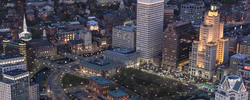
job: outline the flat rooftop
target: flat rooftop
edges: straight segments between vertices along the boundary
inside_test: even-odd
[[[8,71],[3,74],[5,74],[11,76],[16,76],[27,72],[27,71],[20,69],[16,69],[14,70]]]
[[[131,25],[132,26],[124,25],[126,26],[123,25],[119,25],[121,26],[117,26],[114,28],[126,31],[131,31],[131,32],[135,30],[135,26]]]
[[[104,70],[108,70],[115,67],[118,67],[118,64],[114,62],[105,60],[100,58],[94,58],[96,59],[92,59],[87,61],[82,61],[81,64],[85,67],[87,67],[95,69]]]
[[[24,57],[24,56],[20,54],[16,54],[14,55],[10,55],[0,56],[0,60],[4,60],[13,58]]]
[[[94,76],[89,78],[94,81],[98,84],[102,85],[111,84],[111,81],[108,80],[100,76]]]
[[[122,96],[127,96],[129,95],[125,92],[121,90],[115,90],[113,91],[109,91],[111,92],[107,93],[115,98],[124,97]]]
[[[246,45],[250,46],[250,36],[243,38],[240,44],[242,45]]]

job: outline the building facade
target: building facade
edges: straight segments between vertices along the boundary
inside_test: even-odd
[[[193,21],[195,25],[196,24],[198,25],[202,23],[203,18],[205,9],[205,5],[203,1],[196,1],[198,2],[190,3],[186,3],[181,5],[180,14],[180,18],[182,21],[189,20]]]
[[[157,55],[158,57],[161,52],[161,44],[163,28],[164,6],[164,0],[138,0],[137,3],[137,15],[136,40],[136,50],[141,53],[142,59],[143,61],[148,62],[146,63],[152,62],[152,58],[156,57]]]
[[[120,48],[115,48],[112,50],[108,50],[104,51],[104,59],[115,62],[122,64],[123,67],[128,68],[137,68],[139,67],[140,59],[140,53],[138,52],[136,52],[132,50]],[[117,59],[118,58],[120,59]]]
[[[112,33],[112,48],[118,48],[116,47],[128,49],[135,50],[135,49],[136,40],[135,42],[136,37],[135,26],[121,25],[122,26],[117,26],[113,28]]]
[[[15,69],[4,73],[3,75],[3,79],[4,80],[0,81],[0,100],[29,100],[29,73],[27,71],[19,69]]]
[[[250,36],[243,38],[239,44],[238,45],[237,52],[243,54],[250,54]]]
[[[188,65],[189,57],[189,52],[191,51],[193,39],[194,41],[197,37],[197,33],[192,26],[191,22],[189,21],[184,22],[180,21],[179,22],[175,22],[170,24],[168,24],[168,26],[165,30],[163,34],[163,38],[162,55],[162,65],[161,67],[166,70],[173,71],[179,71],[183,70],[183,65],[184,67],[187,63]]]
[[[224,25],[220,21],[220,16],[219,14],[216,6],[212,5],[210,10],[205,14],[204,23],[200,26],[200,30],[199,41],[194,41],[192,47],[192,52],[190,56],[189,73],[189,74],[206,79],[211,79],[217,66],[224,63],[228,61],[229,51],[229,47],[228,39],[223,38],[223,31]]]
[[[238,76],[230,75],[232,76],[226,76],[223,78],[218,86],[218,91],[215,92],[215,100],[248,100],[248,93],[242,79]]]

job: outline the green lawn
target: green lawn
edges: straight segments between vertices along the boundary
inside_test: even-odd
[[[62,79],[61,81],[61,85],[63,88],[76,87],[74,86],[87,85],[88,83],[88,79],[83,78],[73,75],[69,74],[65,74]]]
[[[149,97],[156,98],[167,97],[171,98],[174,97],[179,96],[180,93],[185,92],[188,90],[188,87],[177,81],[165,78],[155,75],[140,71],[141,70],[133,69],[124,69],[119,72],[121,73],[116,74],[112,79],[119,84],[120,84],[135,92],[144,97]]]

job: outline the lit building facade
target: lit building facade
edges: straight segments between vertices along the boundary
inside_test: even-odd
[[[33,84],[29,86],[29,100],[40,100],[39,86],[39,84]]]
[[[129,26],[125,24],[126,25],[117,26],[113,28],[112,35],[112,48],[118,48],[116,47],[128,49],[135,50],[135,46],[136,42],[135,40],[136,36],[135,28],[136,30],[135,26],[131,25],[133,26]]]
[[[239,44],[238,45],[237,52],[243,54],[250,54],[250,36],[243,38]]]
[[[169,23],[163,34],[162,54],[162,68],[169,71],[179,71],[183,70],[183,67],[189,63],[189,52],[191,51],[193,39],[194,40],[196,39],[198,34],[192,26],[191,22],[189,21],[184,22],[180,21],[179,22]]]
[[[107,95],[107,94],[110,90],[112,85],[111,81],[108,80],[100,76],[92,76],[91,78],[90,76],[89,87],[90,88],[94,90],[94,91],[98,93],[103,95]]]
[[[189,73],[189,74],[206,79],[211,79],[213,75],[217,65],[223,64],[224,63],[228,61],[229,51],[229,47],[228,39],[224,39],[223,36],[223,31],[224,25],[220,21],[220,16],[218,11],[217,10],[216,6],[212,5],[210,10],[205,14],[204,23],[200,26],[200,30],[199,41],[194,41],[192,47],[192,52],[190,56]]]
[[[161,45],[163,28],[163,24],[164,20],[163,21],[164,15],[164,0],[138,0],[137,3],[137,16],[136,39],[136,51],[140,52],[142,57],[142,60],[148,63],[152,62],[154,57],[156,57],[160,55],[161,51]]]
[[[140,59],[140,53],[138,52],[136,52],[132,50],[120,48],[115,48],[112,50],[108,50],[104,51],[104,59],[107,60],[115,62],[122,64],[123,67],[128,68],[137,68],[139,67]],[[120,59],[117,59],[118,58]]]
[[[108,92],[107,98],[110,100],[125,100],[129,98],[129,97],[128,93],[125,92],[121,90],[115,90]]]
[[[215,100],[248,100],[248,93],[242,79],[238,76],[230,75],[231,76],[226,76],[223,78],[218,86],[218,91],[215,92]]]
[[[29,73],[27,71],[19,69],[14,69],[16,70],[9,71],[4,73],[3,75],[3,79],[4,80],[0,81],[0,100],[29,100]]]
[[[0,56],[0,76],[2,76],[2,74],[8,71],[15,70],[15,69],[19,69],[26,70],[26,68],[25,59],[23,55],[17,54],[15,55],[10,55]]]
[[[93,58],[95,59],[91,59],[87,61],[84,61],[80,62],[81,71],[85,74],[91,76],[95,76],[110,77],[117,73],[121,67],[121,65],[117,63],[110,61],[105,60],[100,58]]]

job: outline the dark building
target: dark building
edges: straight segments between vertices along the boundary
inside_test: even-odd
[[[192,41],[196,39],[197,37],[197,33],[192,26],[191,22],[187,21],[186,22],[178,21],[180,22],[175,22],[168,25],[163,34],[164,34],[163,40],[162,59],[162,68],[169,71],[179,71],[183,70],[183,65],[184,67],[187,63],[188,65],[189,52],[191,51],[192,45]]]

